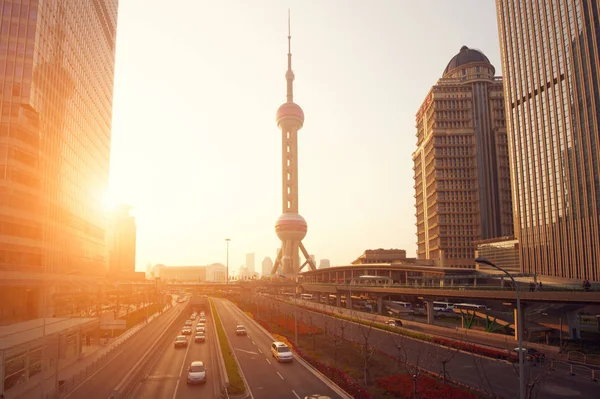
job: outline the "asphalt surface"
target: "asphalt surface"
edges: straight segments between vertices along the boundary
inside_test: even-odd
[[[333,399],[339,398],[340,396],[296,359],[290,363],[278,363],[271,354],[270,347],[273,341],[263,330],[250,321],[244,313],[229,301],[217,298],[213,299],[232,348],[236,355],[243,373],[248,383],[253,398],[258,399],[300,399],[313,394],[327,395]],[[237,336],[234,331],[238,322],[244,325],[247,331],[247,336]]]
[[[405,363],[417,364],[421,367],[438,374],[442,374],[442,362],[446,360],[446,376],[453,380],[505,398],[518,398],[518,383],[517,365],[440,347],[436,345],[403,337],[397,334],[333,318],[329,316],[299,308],[297,318],[302,313],[306,322],[308,313],[312,314],[313,324],[321,328],[325,328],[325,320],[329,320],[326,327],[330,331],[335,328],[339,336],[342,332],[341,325],[345,324],[344,337],[364,344],[366,338],[369,344],[386,353],[405,359]],[[525,366],[525,384],[536,384],[540,398],[549,399],[580,398],[593,398],[598,397],[600,390],[599,384],[585,378],[550,370],[549,366],[540,366],[526,361]],[[293,305],[277,301],[280,311],[289,314],[294,314]],[[273,302],[269,298],[261,296],[260,301]]]
[[[150,323],[120,346],[117,353],[113,357],[104,367],[86,380],[78,387],[63,398],[76,399],[80,398],[91,399],[107,399],[114,393],[115,389],[121,381],[131,370],[135,368],[141,357],[155,345],[157,340],[173,320],[179,317],[183,317],[186,311],[179,316],[179,311],[187,306],[186,302],[183,304],[178,304]]]
[[[195,330],[198,318],[193,322],[192,335],[188,337],[188,348],[175,348],[173,343],[177,335],[181,335],[180,330],[185,322],[180,323],[179,329],[170,332],[171,338],[164,347],[147,375],[140,383],[131,397],[138,398],[183,399],[188,398],[220,398],[222,384],[219,371],[218,359],[221,355],[218,349],[218,339],[214,330],[214,323],[208,306],[201,306],[206,313],[206,340],[203,344],[194,342]],[[203,360],[207,373],[207,381],[203,384],[187,384],[187,369],[192,361]],[[190,310],[187,315],[189,317],[193,311]]]

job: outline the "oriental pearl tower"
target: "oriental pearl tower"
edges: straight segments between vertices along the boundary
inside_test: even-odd
[[[291,64],[291,45],[290,22],[288,14],[288,68],[285,75],[287,83],[287,101],[278,108],[276,115],[276,121],[282,135],[282,214],[275,223],[275,231],[282,243],[272,270],[272,274],[276,274],[281,265],[280,275],[295,276],[308,264],[313,271],[316,267],[301,241],[307,234],[307,224],[305,220],[298,212],[298,156],[297,133],[302,128],[304,120],[304,113],[300,106],[293,102],[293,87],[294,75]],[[299,251],[300,249],[306,260],[301,266]]]

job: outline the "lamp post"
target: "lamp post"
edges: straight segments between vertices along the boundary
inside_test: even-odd
[[[229,275],[228,269],[229,261],[229,244],[231,240],[230,238],[226,238],[225,241],[226,241],[227,249],[226,268],[226,285],[228,285]]]
[[[492,267],[506,274],[510,278],[515,289],[516,295],[517,317],[516,324],[518,339],[519,373],[519,389],[520,399],[525,399],[524,370],[524,357],[522,343],[522,331],[523,327],[522,322],[523,321],[520,302],[520,290],[518,285],[512,275],[502,268],[487,259],[482,257],[475,258],[475,263],[481,263]]]

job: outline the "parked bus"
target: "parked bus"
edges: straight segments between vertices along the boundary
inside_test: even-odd
[[[433,310],[436,311],[447,312],[452,311],[453,307],[455,306],[451,303],[446,302],[434,301],[433,304]],[[425,304],[427,304],[427,301],[424,301]]]
[[[461,303],[457,303],[459,304],[454,304],[454,308],[460,309],[473,310],[490,310],[484,305],[477,304]]]
[[[406,308],[411,308],[413,307],[411,303],[407,302],[397,301],[391,301],[391,303],[392,303],[399,306]]]
[[[311,300],[313,299],[313,295],[312,294],[304,293],[300,295],[300,298],[304,300]]]

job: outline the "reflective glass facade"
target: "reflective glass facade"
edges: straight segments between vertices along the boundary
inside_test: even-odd
[[[567,278],[600,281],[600,234],[599,229],[600,195],[599,153],[600,93],[599,84],[600,2],[593,0],[555,0],[539,1],[497,0],[496,4],[503,70],[508,133],[510,146],[515,232],[520,244],[521,263],[524,272]]]
[[[105,237],[106,223],[104,200],[108,187],[116,29],[118,0],[1,0],[0,5],[0,271],[17,271],[62,273],[79,270],[86,274],[105,274],[107,265]]]

